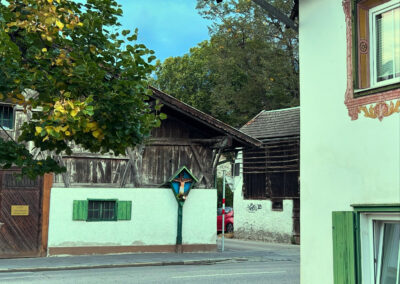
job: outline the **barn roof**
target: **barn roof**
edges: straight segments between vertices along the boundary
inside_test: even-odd
[[[300,107],[295,107],[291,108],[268,111],[263,110],[252,119],[239,129],[249,135],[262,141],[268,139],[274,138],[278,138],[290,136],[300,136]]]
[[[262,142],[229,125],[179,100],[170,95],[163,92],[154,87],[150,86],[148,87],[153,93],[152,97],[159,100],[165,106],[169,107],[182,114],[201,123],[203,126],[208,127],[220,133],[220,135],[224,135],[232,138],[235,143],[233,143],[234,146],[239,147],[244,146],[257,147],[261,146]]]

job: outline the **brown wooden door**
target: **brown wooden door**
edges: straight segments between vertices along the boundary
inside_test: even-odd
[[[2,223],[0,229],[0,258],[25,257],[40,256],[41,234],[41,195],[42,179],[31,180],[24,177],[19,181],[15,176],[16,171],[10,170],[5,171],[0,171],[0,222]]]

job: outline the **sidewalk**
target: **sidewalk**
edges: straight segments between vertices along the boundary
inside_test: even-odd
[[[32,258],[4,259],[0,259],[0,273],[8,272],[25,272],[40,271],[63,270],[89,269],[100,268],[134,267],[143,266],[181,265],[212,264],[217,262],[228,261],[234,259],[231,257],[225,257],[220,253],[185,253],[181,254],[171,253],[146,253],[126,254],[104,255],[94,255],[72,256],[54,257]]]
[[[0,273],[45,271],[86,269],[105,268],[131,267],[150,266],[177,265],[201,265],[214,264],[219,262],[240,261],[251,261],[251,259],[264,259],[264,261],[279,261],[286,260],[288,257],[283,254],[272,251],[248,251],[228,250],[223,252],[219,251],[215,252],[195,253],[145,253],[123,254],[68,256],[61,256],[33,258],[0,259]],[[290,246],[283,246],[282,249]]]

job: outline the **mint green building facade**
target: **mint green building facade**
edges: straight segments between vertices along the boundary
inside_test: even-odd
[[[354,38],[354,33],[359,32],[362,24],[356,17],[362,8],[357,6],[358,1],[318,0],[320,1],[300,1],[300,32],[301,142],[300,186],[301,190],[301,283],[313,284],[352,283],[400,283],[391,280],[398,281],[400,259],[398,237],[400,224],[400,115],[398,106],[400,91],[396,85],[400,80],[395,73],[395,79],[386,85],[392,88],[386,92],[371,84],[368,88],[379,90],[373,94],[357,98],[358,87],[354,82],[354,78],[363,72],[362,66],[354,66],[355,58],[366,50],[357,48],[364,43],[360,35]],[[400,22],[399,29],[394,31],[394,51],[400,51],[396,38],[400,38]],[[395,16],[397,11],[396,1],[380,1],[394,4],[387,9],[392,9]],[[373,1],[361,1],[378,9],[380,4]],[[369,50],[374,46],[367,42]],[[390,256],[388,251],[394,251]]]

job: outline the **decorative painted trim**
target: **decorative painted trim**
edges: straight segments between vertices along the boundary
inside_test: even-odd
[[[363,39],[359,41],[359,49],[360,53],[367,54],[368,54],[368,49],[369,49],[368,45],[368,41]]]
[[[95,246],[73,247],[49,247],[48,252],[48,256],[59,255],[77,255],[100,254],[106,254],[127,253],[150,252],[176,252],[176,245],[151,245],[147,246]],[[208,252],[213,251],[214,253],[217,249],[217,244],[182,244],[181,248],[183,252]]]
[[[392,100],[389,105],[385,102],[381,102],[376,104],[375,106],[371,105],[370,105],[368,109],[367,106],[363,106],[359,107],[359,112],[364,112],[364,116],[366,117],[373,118],[378,118],[381,122],[384,116],[385,117],[389,116],[394,113],[399,113],[400,111],[400,100],[398,100],[395,105]]]
[[[362,111],[364,112],[366,117],[377,118],[381,121],[385,117],[397,112],[398,112],[395,105],[393,109],[389,108],[392,106],[386,103],[391,100],[400,99],[400,89],[396,89],[382,92],[357,98],[354,98],[353,70],[353,51],[352,24],[353,26],[352,17],[352,0],[343,0],[342,4],[345,16],[346,28],[346,35],[347,49],[346,53],[347,71],[347,83],[344,102],[348,109],[348,113],[352,120],[358,119],[358,114]],[[367,109],[367,104],[377,104]],[[371,113],[371,109],[374,111]]]

